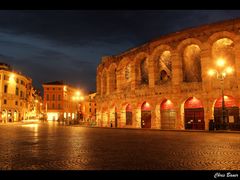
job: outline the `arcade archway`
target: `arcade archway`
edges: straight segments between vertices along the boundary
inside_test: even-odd
[[[230,129],[240,129],[240,127],[237,127],[240,122],[239,121],[239,108],[237,104],[237,102],[235,98],[231,96],[224,96],[225,117],[226,119],[225,121],[228,125]],[[217,99],[215,104],[214,107],[214,119],[216,127],[216,129],[221,129],[221,127],[219,127],[223,124],[222,111],[222,97],[221,97]]]
[[[141,107],[141,128],[151,128],[151,107],[149,103],[148,102],[144,102]]]
[[[184,111],[185,129],[187,129],[204,130],[205,128],[204,113],[204,109],[202,104],[201,101],[194,97],[191,97],[187,99],[184,105]]]
[[[161,104],[160,108],[161,116],[161,129],[175,129],[176,116],[176,112],[174,108],[174,104],[169,100],[165,99],[167,100],[164,100]]]

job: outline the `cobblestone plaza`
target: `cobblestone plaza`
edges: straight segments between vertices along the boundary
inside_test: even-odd
[[[88,128],[76,126],[65,126],[52,123],[35,123],[29,124],[20,123],[12,125],[0,124],[0,170],[240,170],[240,142],[239,133],[208,132],[171,131],[132,129],[102,128]]]

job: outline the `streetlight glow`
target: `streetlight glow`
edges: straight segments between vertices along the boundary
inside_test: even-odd
[[[233,68],[231,67],[227,67],[226,70],[227,73],[230,74],[233,72]]]
[[[213,76],[215,74],[215,70],[211,69],[208,71],[208,75],[210,76]]]
[[[224,66],[226,62],[225,61],[225,60],[221,58],[219,59],[218,59],[216,63],[218,65],[216,66],[223,67]]]
[[[80,91],[77,91],[76,94],[78,96],[80,96],[81,92],[80,94]]]
[[[216,61],[216,65],[219,67],[221,67],[221,71],[218,67],[217,71],[216,69],[210,69],[208,72],[209,75],[212,76],[215,74],[216,74],[217,79],[220,80],[221,86],[222,103],[222,119],[220,123],[219,121],[220,126],[218,126],[218,128],[223,129],[228,129],[228,123],[226,117],[226,112],[224,96],[224,79],[226,78],[227,74],[231,74],[234,70],[233,68],[229,66],[223,69],[222,67],[226,66],[225,63],[226,63],[224,59],[221,58]]]

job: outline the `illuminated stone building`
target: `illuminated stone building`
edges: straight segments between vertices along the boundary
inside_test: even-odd
[[[44,89],[44,93],[43,104],[45,109],[45,113],[47,116],[47,120],[52,120],[67,121],[77,119],[77,115],[79,110],[79,100],[80,102],[82,97],[79,90],[79,89],[76,88],[72,86],[66,84],[62,81],[54,81],[56,82],[51,82],[45,83],[42,85]]]
[[[31,111],[29,107],[32,100],[32,79],[16,71],[13,71],[10,65],[4,63],[0,63],[0,115],[0,122],[14,122],[26,119],[28,119],[29,115],[30,110]]]
[[[221,121],[222,111],[222,105],[221,82],[215,77],[210,77],[208,73],[211,68],[217,68],[216,62],[218,58],[223,58],[226,62],[226,64],[234,69],[233,73],[226,76],[224,80],[224,96],[227,122],[233,129],[239,127],[240,73],[240,19],[225,21],[189,29],[163,36],[148,42],[140,46],[114,56],[109,56],[103,57],[97,68],[97,92],[96,96],[97,110],[97,118],[98,126],[103,127],[109,127],[171,129],[192,129],[207,130],[209,125],[209,120],[213,119],[217,122]]]
[[[94,124],[95,126],[96,122],[96,103],[95,99],[96,93],[91,93],[87,95],[86,95],[82,104],[83,104],[83,114],[84,120],[86,123],[87,121],[89,125],[92,124],[92,125]]]

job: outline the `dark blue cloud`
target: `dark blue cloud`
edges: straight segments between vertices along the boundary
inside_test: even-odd
[[[240,12],[236,10],[163,10],[113,11],[62,11],[58,10],[52,11],[41,11],[0,11],[0,60],[10,64],[32,78],[34,85],[40,88],[42,82],[58,80],[65,80],[74,85],[81,86],[89,90],[95,90],[95,84],[96,70],[97,66],[100,62],[102,56],[119,54],[120,53],[163,35],[184,29],[223,20],[240,17]]]

